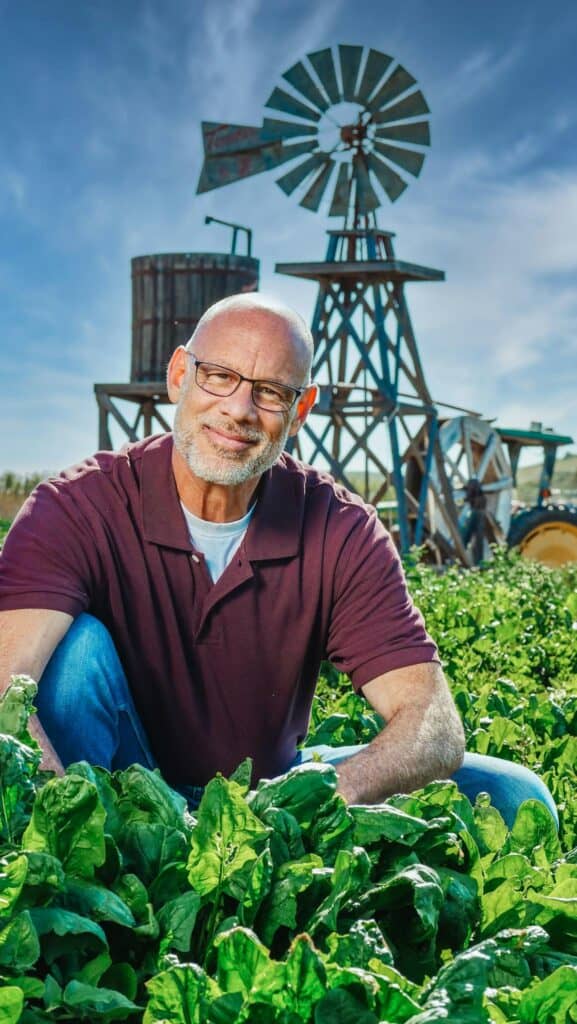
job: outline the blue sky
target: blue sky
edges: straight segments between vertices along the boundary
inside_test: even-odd
[[[284,70],[309,51],[340,42],[369,45],[394,55],[416,76],[430,106],[433,144],[419,179],[397,202],[378,211],[381,226],[395,230],[398,257],[445,270],[447,282],[410,287],[408,297],[428,384],[435,398],[479,410],[503,424],[525,427],[534,419],[577,437],[577,5],[573,0],[482,0],[374,0],[305,2],[298,0],[94,0],[80,4],[72,0],[0,0],[0,378],[0,470],[55,470],[84,457],[97,447],[97,418],[92,383],[130,379],[130,257],[164,251],[227,251],[229,237],[223,229],[203,225],[206,213],[253,227],[255,255],[261,259],[261,287],[292,304],[310,319],[315,296],[314,286],[274,274],[274,262],[324,257],[326,220],[299,207],[276,187],[274,174],[261,175],[196,198],[195,189],[202,160],[201,119],[259,125],[265,101]]]

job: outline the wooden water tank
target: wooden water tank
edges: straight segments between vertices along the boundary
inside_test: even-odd
[[[252,257],[217,253],[179,253],[138,256],[132,259],[132,339],[131,382],[159,382],[164,380],[168,361],[175,348],[189,339],[204,311],[215,302],[232,294],[257,290],[259,281],[259,261]]]

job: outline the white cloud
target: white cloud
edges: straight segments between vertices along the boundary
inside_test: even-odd
[[[526,51],[526,43],[521,36],[514,44],[502,51],[484,46],[470,53],[457,65],[453,71],[444,69],[444,82],[437,95],[439,109],[443,109],[445,114],[469,105],[483,94],[495,89],[521,61]]]

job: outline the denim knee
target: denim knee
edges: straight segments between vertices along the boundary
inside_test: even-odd
[[[110,634],[101,621],[87,613],[82,613],[73,623],[55,650],[40,679],[37,701],[38,709],[50,698],[50,703],[65,704],[69,710],[71,705],[77,705],[84,701],[88,690],[91,697],[94,695],[94,669],[115,670],[118,663],[118,656]]]

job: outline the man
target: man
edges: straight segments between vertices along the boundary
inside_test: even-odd
[[[173,433],[127,446],[119,453],[103,453],[41,485],[25,505],[7,539],[0,561],[0,681],[6,685],[12,673],[27,673],[39,681],[38,718],[32,726],[43,749],[45,766],[55,769],[81,758],[113,769],[136,761],[160,768],[169,782],[194,800],[216,770],[228,774],[246,755],[254,759],[254,780],[286,771],[297,758],[297,745],[304,739],[320,661],[327,657],[350,675],[354,686],[386,720],[386,728],[369,745],[337,763],[338,789],[348,802],[372,802],[456,773],[464,757],[463,730],[431,640],[407,593],[398,557],[374,510],[318,472],[282,453],[288,436],[296,435],[314,404],[317,389],[310,381],[312,338],[304,322],[290,310],[254,294],[225,299],[206,312],[187,346],[176,349],[168,368],[168,393],[176,408]],[[535,794],[555,811],[550,794],[535,776],[523,769],[517,790],[500,762],[470,755],[456,777],[470,797],[488,787],[510,820],[520,799]]]

